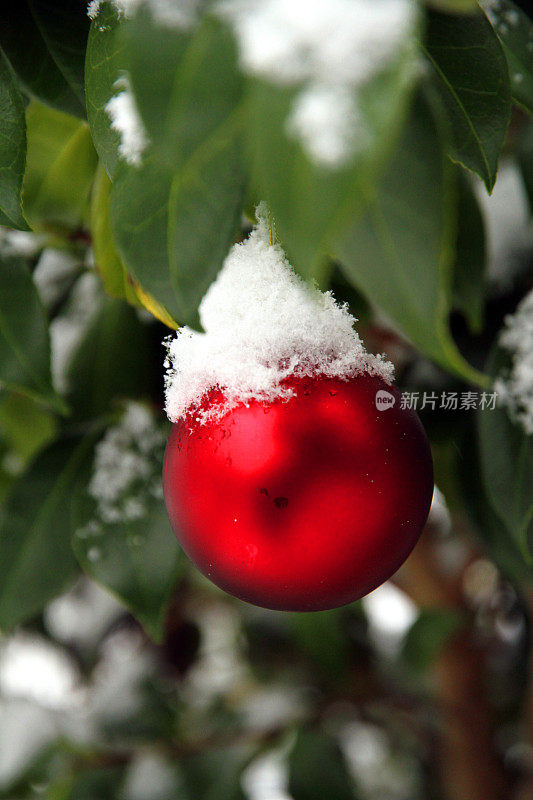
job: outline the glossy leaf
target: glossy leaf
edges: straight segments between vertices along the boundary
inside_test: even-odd
[[[533,114],[533,23],[530,17],[515,3],[510,0],[498,0],[498,2],[483,2],[486,12],[501,42],[507,59],[511,81],[511,91],[513,99]]]
[[[102,510],[101,503],[84,487],[80,487],[75,503],[76,531],[73,538],[73,547],[79,561],[85,571],[117,596],[141,622],[152,637],[158,641],[162,640],[167,605],[172,590],[181,571],[182,553],[170,525],[162,497],[161,479],[164,438],[161,447],[148,452],[137,450],[133,442],[124,455],[124,469],[127,470],[127,458],[142,459],[147,471],[144,479],[133,479],[123,487],[119,480],[120,501],[115,502],[112,515],[107,508]],[[134,513],[127,511],[130,505],[135,506]]]
[[[533,496],[531,490],[533,483],[533,436],[527,435],[521,424],[513,420],[505,407],[497,405],[494,409],[487,408],[478,413],[478,429],[480,452],[481,476],[488,499],[495,513],[504,524],[515,545],[531,565],[531,536],[533,532]],[[507,354],[496,347],[489,361],[489,369],[492,375],[503,375],[509,367],[509,360]]]
[[[348,662],[348,643],[342,624],[345,609],[332,609],[334,610],[312,613],[306,613],[290,614],[290,620],[293,634],[296,641],[302,649],[323,671],[336,678],[340,678],[345,670]]]
[[[218,19],[208,16],[193,30],[165,27],[154,21],[150,14],[138,13],[121,31],[121,37],[126,46],[127,65],[136,102],[146,130],[159,160],[184,168],[195,158],[200,158],[202,149],[215,148],[218,140],[227,138],[226,130],[241,103],[243,90],[243,78],[237,66],[238,55],[235,41],[228,28]]]
[[[70,388],[67,397],[76,418],[91,418],[110,412],[112,402],[124,398],[135,398],[147,394],[149,387],[149,356],[145,328],[139,320],[136,311],[120,300],[106,298],[101,307],[95,315],[77,348],[72,355],[67,372],[66,380]]]
[[[120,139],[118,132],[111,128],[111,120],[105,109],[109,100],[117,91],[115,83],[125,68],[124,47],[118,40],[116,33],[119,26],[118,14],[115,6],[110,2],[102,2],[99,7],[97,16],[92,20],[87,45],[85,71],[85,83],[87,115],[95,147],[99,157],[108,175],[113,179],[118,163],[118,147]]]
[[[47,409],[30,398],[18,392],[6,392],[0,398],[0,432],[2,439],[6,441],[13,452],[24,461],[30,458],[46,444],[56,436],[58,427],[56,419]]]
[[[92,243],[95,265],[101,277],[105,290],[110,296],[127,300],[131,304],[138,305],[139,301],[130,277],[116,249],[110,228],[109,213],[109,202],[111,183],[102,165],[99,164],[93,189],[91,203],[91,229]]]
[[[460,488],[463,505],[466,509],[474,531],[484,549],[509,581],[525,590],[530,585],[533,574],[532,567],[524,557],[523,544],[511,537],[505,524],[495,511],[488,497],[481,464],[479,425],[475,443],[472,442],[472,433],[470,429],[458,446],[458,484]]]
[[[422,672],[430,668],[451,638],[458,633],[467,621],[466,616],[454,610],[434,608],[422,610],[415,621],[409,629],[403,643],[401,656],[403,661],[408,668],[414,672]]]
[[[3,256],[0,260],[0,382],[10,388],[19,390],[56,408],[63,408],[63,404],[56,395],[52,386],[50,367],[50,347],[47,320],[27,264],[23,258]]]
[[[458,172],[458,228],[455,246],[455,262],[453,270],[453,306],[464,314],[473,333],[480,333],[483,323],[486,257],[485,228],[482,214],[478,201],[466,174]]]
[[[22,213],[21,202],[22,185],[26,160],[26,127],[23,100],[15,81],[14,74],[3,52],[0,49],[0,107],[2,111],[2,135],[0,139],[0,210],[4,218],[3,222],[10,226],[24,230],[29,229]]]
[[[171,317],[163,306],[155,300],[153,296],[148,293],[141,287],[139,283],[132,279],[136,294],[139,301],[144,308],[165,325],[173,330],[177,330],[178,326],[175,320]]]
[[[120,252],[129,270],[140,284],[168,313],[172,319],[198,326],[197,306],[219,270],[237,231],[244,200],[245,180],[242,159],[240,98],[243,84],[236,66],[235,45],[220,23],[208,19],[195,33],[163,30],[142,15],[125,28],[131,79],[137,103],[152,142],[140,168],[122,165],[116,176],[111,199],[112,230]],[[146,60],[148,56],[153,68],[149,71]]]
[[[414,36],[411,32],[399,58],[357,91],[354,97],[365,141],[355,143],[355,151],[348,161],[332,167],[316,162],[308,155],[297,138],[288,132],[289,122],[300,87],[287,87],[256,79],[250,86],[251,103],[250,146],[254,159],[255,188],[258,195],[267,202],[275,219],[278,236],[293,266],[305,276],[324,284],[328,269],[327,257],[335,240],[343,231],[359,207],[358,180],[381,169],[397,138],[404,120],[414,77]]]
[[[36,102],[32,102],[26,112],[28,132],[28,148],[26,173],[24,178],[23,203],[26,216],[34,230],[47,230],[61,233],[75,229],[80,226],[86,213],[97,161],[88,126],[80,120]]]
[[[63,111],[81,116],[84,114],[84,106],[72,89],[50,53],[27,0],[20,0],[16,3],[4,4],[0,10],[0,43],[17,76],[24,92],[37,99]]]
[[[97,537],[74,537],[73,545],[76,556],[84,571],[116,596],[142,624],[154,640],[162,641],[166,611],[171,592],[180,574],[182,555],[170,526],[164,505],[160,500],[149,508],[141,519],[125,524],[107,524]],[[86,519],[92,508],[91,499],[86,497],[86,505],[78,507],[77,520]]]
[[[446,369],[474,382],[483,380],[463,359],[455,347],[447,326],[450,298],[455,230],[455,211],[452,194],[454,169],[444,156],[442,142],[435,113],[428,103],[418,98],[403,136],[380,183],[364,187],[366,210],[351,227],[349,233],[339,245],[338,255],[347,277],[423,352]]]
[[[124,767],[103,766],[96,768],[79,770],[75,775],[62,776],[47,790],[50,794],[49,800],[93,800],[97,798],[101,800],[114,800],[121,795],[121,789],[124,779]]]
[[[429,11],[425,52],[435,71],[436,82],[450,119],[453,135],[452,159],[481,176],[490,194],[495,182],[499,155],[503,144],[510,116],[510,87],[506,59],[497,36],[480,8],[477,13],[456,15]]]
[[[71,533],[71,500],[74,490],[91,461],[93,440],[89,438],[81,441],[77,438],[67,438],[54,443],[38,456],[29,469],[17,482],[8,500],[0,521],[0,627],[5,631],[39,613],[50,600],[64,590],[78,570],[70,542]]]
[[[89,24],[85,3],[71,2],[66,3],[61,0],[27,0],[37,25],[52,57],[68,83],[84,108],[84,66]]]
[[[198,326],[197,308],[204,293],[216,276],[233,241],[240,217],[243,195],[243,181],[238,142],[221,142],[218,150],[209,155],[209,160],[192,165],[190,171],[182,174],[169,172],[166,168],[147,160],[140,169],[124,168],[118,173],[111,197],[111,215],[112,229],[119,249],[130,271],[141,285],[167,313],[170,320]]]
[[[160,304],[147,292],[140,285],[128,272],[124,263],[119,255],[114,242],[110,226],[110,210],[109,203],[111,187],[111,183],[101,164],[98,169],[92,195],[91,208],[91,225],[92,245],[95,261],[95,265],[101,277],[106,291],[110,296],[124,299],[132,305],[137,306],[141,305],[164,324],[173,329],[178,328],[177,324]]]
[[[329,735],[323,732],[311,731],[300,731],[295,745],[289,757],[289,793],[294,800],[322,800],[326,797],[330,800],[355,800],[354,787],[344,758],[337,742]]]

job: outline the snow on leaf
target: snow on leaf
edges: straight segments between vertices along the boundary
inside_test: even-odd
[[[365,147],[366,135],[360,117],[357,101],[357,91],[401,53],[416,24],[416,5],[408,0],[331,0],[325,3],[320,0],[297,2],[293,0],[222,0],[219,12],[232,23],[240,46],[241,60],[244,70],[276,84],[301,87],[287,123],[287,132],[299,139],[312,159],[321,165],[332,168],[342,167],[357,150]]]
[[[98,534],[100,524],[132,522],[145,516],[148,503],[153,497],[162,498],[160,468],[165,439],[162,431],[158,429],[151,412],[140,404],[132,402],[128,404],[122,418],[118,424],[111,427],[96,448],[93,474],[87,491],[96,502],[97,518],[88,524],[86,534]]]
[[[507,407],[514,418],[521,423],[525,431],[529,435],[533,434],[533,290],[520,303],[515,314],[506,317],[504,330],[500,336],[499,344],[512,355],[512,364],[508,375],[499,377],[495,383],[495,388],[499,395],[501,402]]]
[[[146,132],[135,102],[128,78],[124,74],[116,83],[119,93],[110,98],[105,109],[111,120],[111,127],[118,132],[120,136],[119,153],[130,165],[137,166],[141,165],[142,155],[149,142]]]
[[[112,4],[120,15],[127,17],[135,14],[139,8],[143,7],[147,8],[159,24],[180,28],[185,28],[194,23],[197,13],[198,0],[112,0]],[[91,0],[87,10],[88,16],[92,19],[96,18],[102,4],[102,0]]]
[[[98,306],[101,295],[101,287],[97,276],[90,271],[81,276],[74,286],[65,311],[53,319],[49,326],[51,345],[51,365],[54,382],[57,391],[64,393],[69,390],[67,373],[71,358]]]

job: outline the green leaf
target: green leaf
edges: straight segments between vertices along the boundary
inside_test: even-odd
[[[76,573],[77,569],[70,542],[71,533],[71,498],[81,476],[91,462],[93,439],[65,438],[53,444],[38,456],[29,469],[18,481],[9,497],[0,522],[0,627],[5,631],[39,613],[50,600],[63,591]]]
[[[24,92],[63,111],[80,116],[84,114],[84,107],[69,85],[50,53],[28,3],[24,0],[20,0],[15,4],[7,4],[0,9],[0,43],[18,78]]]
[[[119,133],[111,128],[111,120],[105,109],[109,100],[117,91],[115,83],[126,67],[123,44],[118,40],[116,33],[119,26],[118,9],[110,2],[102,2],[99,7],[97,15],[91,23],[87,45],[85,69],[85,83],[87,114],[93,140],[99,157],[108,175],[113,178],[119,162],[118,149],[120,138]]]
[[[111,402],[126,398],[135,398],[148,393],[150,373],[149,353],[145,326],[139,321],[136,311],[120,300],[106,298],[90,323],[81,341],[72,355],[67,371],[66,380],[70,388],[67,397],[76,419],[96,417],[111,412]]]
[[[447,323],[451,286],[456,212],[453,193],[454,168],[444,156],[442,143],[435,113],[428,103],[418,98],[414,105],[407,127],[382,180],[377,186],[369,185],[362,187],[366,202],[366,211],[354,224],[338,248],[338,255],[346,275],[369,299],[383,310],[391,321],[423,352],[446,369],[472,382],[482,382],[484,378],[467,364],[457,350],[449,332]]]
[[[530,586],[533,573],[530,564],[524,559],[523,546],[515,541],[509,534],[505,524],[496,513],[488,498],[482,474],[480,451],[479,432],[469,430],[457,448],[459,469],[458,480],[463,502],[478,538],[485,551],[511,583],[525,591]],[[475,446],[471,446],[474,438]]]
[[[515,3],[510,0],[500,0],[496,3],[485,0],[482,4],[502,44],[507,60],[511,81],[511,92],[513,99],[533,114],[533,23],[528,15]]]
[[[484,13],[480,9],[474,14],[454,15],[431,10],[428,14],[425,52],[435,71],[436,81],[451,122],[454,146],[451,155],[454,160],[481,176],[490,194],[495,182],[499,155],[503,144],[509,121],[511,100],[509,77],[505,56],[499,41]]]
[[[217,149],[207,155],[207,160],[198,160],[182,173],[174,173],[147,158],[139,169],[123,168],[118,172],[111,196],[111,226],[120,252],[133,276],[176,321],[199,326],[197,308],[204,293],[216,276],[233,241],[238,226],[244,193],[238,141],[218,142]]]
[[[241,103],[243,91],[243,79],[237,65],[238,54],[235,41],[228,28],[217,18],[208,16],[192,31],[161,27],[148,13],[139,13],[124,27],[121,35],[126,47],[127,65],[136,102],[148,135],[160,160],[165,160],[181,169],[203,149],[214,146],[233,116]]]
[[[121,787],[124,777],[124,767],[104,766],[96,768],[81,770],[69,779],[62,775],[48,790],[50,794],[49,800],[93,800],[97,798],[101,800],[114,800],[121,795]]]
[[[488,499],[495,513],[504,524],[514,543],[528,563],[532,562],[530,537],[533,532],[533,498],[531,490],[533,483],[533,436],[527,435],[520,423],[513,421],[504,407],[497,405],[495,409],[487,408],[478,412],[478,431],[480,451],[481,477]],[[496,346],[489,359],[489,370],[492,375],[500,375],[505,373],[509,366],[509,357],[507,353]]]
[[[17,392],[7,392],[0,397],[0,433],[11,449],[18,456],[24,460],[30,458],[57,434],[57,420],[49,411],[28,397]]]
[[[185,797],[195,800],[246,800],[246,795],[241,785],[241,775],[246,763],[246,753],[242,747],[228,746],[221,748],[213,748],[194,756],[181,759],[181,765],[184,779]]]
[[[0,139],[0,210],[9,221],[9,226],[28,231],[28,226],[22,213],[21,202],[22,183],[24,174],[26,159],[26,129],[23,100],[14,78],[12,70],[3,52],[0,49],[0,107],[2,111],[2,135]]]
[[[328,267],[327,257],[336,238],[342,234],[359,207],[358,182],[381,170],[397,138],[404,120],[415,75],[414,65],[417,58],[415,43],[416,34],[410,33],[399,57],[355,93],[354,97],[365,142],[355,142],[355,152],[346,164],[333,168],[312,160],[295,136],[288,133],[289,123],[300,88],[276,85],[260,80],[251,81],[250,90],[251,121],[248,128],[254,161],[255,188],[257,195],[266,200],[275,220],[277,233],[291,263],[304,276],[324,284]]]
[[[97,169],[95,181],[93,188],[91,204],[91,232],[93,253],[96,267],[101,277],[105,290],[110,296],[123,299],[134,305],[139,305],[139,301],[131,280],[125,267],[116,249],[111,233],[109,215],[110,211],[109,206],[111,183],[101,163]]]
[[[57,409],[63,410],[63,405],[55,393],[52,384],[50,368],[50,347],[47,320],[27,264],[23,258],[3,256],[0,260],[0,381],[9,388],[16,389],[48,404]]]
[[[136,443],[125,438],[126,434],[119,429],[109,431],[100,447],[114,448],[123,463],[117,463],[117,469],[126,471],[126,475],[121,473],[111,511],[85,487],[79,489],[75,502],[76,531],[73,538],[74,552],[84,570],[105,587],[114,593],[139,620],[156,641],[162,641],[168,601],[182,567],[182,554],[170,524],[162,498],[161,474],[162,470],[163,445],[147,452]],[[128,459],[141,459],[144,466],[143,477],[133,474],[128,482]],[[128,509],[131,504],[136,506],[133,514]],[[96,461],[93,469],[99,469]],[[109,483],[114,479],[110,474]]]
[[[327,673],[333,677],[340,678],[346,669],[348,661],[348,644],[345,632],[342,626],[342,622],[344,615],[344,609],[334,609],[329,611],[309,613],[298,613],[289,615],[294,638],[311,659]]]
[[[79,99],[83,107],[85,106],[84,89],[84,64],[88,33],[90,24],[85,3],[73,2],[64,3],[59,0],[27,0],[37,25],[52,57],[58,67],[75,94]]]
[[[466,620],[465,615],[453,610],[436,608],[422,610],[415,621],[409,629],[403,643],[401,655],[402,660],[407,667],[414,672],[422,672],[430,668],[452,636],[456,634],[465,624]]]
[[[323,732],[310,730],[299,732],[298,738],[289,758],[289,794],[296,800],[351,800],[355,799],[354,787],[348,771],[347,765],[338,744],[333,737]]]
[[[89,196],[97,163],[97,159],[87,124],[71,116],[32,101],[26,112],[28,135],[27,169],[24,179],[23,204],[27,219],[34,230],[46,230],[63,234],[79,227],[83,222],[88,206]]]
[[[475,333],[481,332],[483,324],[484,296],[484,278],[486,262],[485,230],[483,216],[478,202],[467,175],[461,170],[458,174],[458,228],[455,249],[455,262],[453,270],[453,306],[463,313],[469,324],[471,331]]]
[[[198,326],[197,305],[219,270],[237,231],[245,195],[245,177],[242,162],[241,130],[243,119],[238,105],[243,87],[237,69],[234,43],[220,23],[207,19],[194,34],[160,29],[142,14],[125,27],[124,36],[127,46],[131,79],[137,103],[152,142],[139,169],[123,164],[117,172],[111,195],[111,218],[113,234],[128,269],[145,290],[176,320]]]

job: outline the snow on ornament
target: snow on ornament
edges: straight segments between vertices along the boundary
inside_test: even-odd
[[[258,209],[259,222],[246,241],[233,247],[220,273],[201,303],[200,318],[205,334],[182,327],[168,344],[166,409],[174,425],[166,447],[163,482],[165,498],[172,526],[185,552],[206,576],[226,591],[246,601],[272,609],[310,611],[336,607],[358,599],[388,579],[408,556],[420,535],[429,512],[433,490],[433,471],[429,446],[420,421],[412,410],[400,408],[400,394],[391,384],[394,369],[388,361],[365,351],[347,308],[336,303],[332,295],[308,286],[293,272],[280,247],[271,243],[266,214]]]

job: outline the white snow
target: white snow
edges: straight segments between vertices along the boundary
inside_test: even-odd
[[[161,496],[160,470],[165,438],[162,431],[158,429],[152,413],[141,404],[131,402],[127,407],[119,423],[109,428],[102,440],[96,447],[93,474],[87,490],[96,502],[98,519],[92,521],[84,532],[86,536],[92,533],[98,535],[100,523],[132,522],[145,516],[150,498]]]
[[[182,777],[176,765],[172,763],[157,752],[141,751],[136,753],[127,767],[121,792],[122,800],[167,800],[172,797],[186,796]]]
[[[217,0],[213,10],[232,25],[239,43],[241,63],[245,71],[275,83],[299,87],[296,101],[287,121],[287,132],[301,141],[310,158],[320,165],[332,169],[344,166],[354,154],[365,147],[368,136],[359,108],[358,91],[374,76],[399,57],[413,39],[417,17],[417,3],[412,0],[261,0]],[[120,15],[130,17],[141,7],[148,9],[158,24],[181,29],[189,29],[199,17],[199,0],[111,0]],[[133,130],[126,121],[134,116],[131,100],[127,93],[107,108],[120,130]],[[101,6],[101,0],[92,0],[88,8],[89,17],[95,19]]]
[[[144,7],[148,9],[157,23],[163,25],[180,28],[188,28],[196,20],[199,0],[110,0],[120,16],[132,17],[140,7]],[[88,16],[92,19],[96,18],[102,4],[102,0],[91,0],[87,10]]]
[[[498,393],[501,401],[505,404],[514,418],[519,421],[528,435],[533,434],[533,289],[520,303],[515,313],[506,317],[504,329],[500,336],[499,342],[501,346],[512,354],[512,364],[509,375],[499,377],[495,384],[495,389]]]
[[[78,280],[73,288],[65,311],[52,320],[49,327],[51,343],[51,363],[54,385],[61,394],[69,391],[68,376],[68,369],[73,355],[99,306],[99,301],[102,295],[101,283],[98,277],[92,272],[86,272]]]
[[[46,237],[42,234],[37,234],[32,232],[20,231],[0,226],[0,254],[5,257],[16,256],[31,258],[37,255],[44,245]]]
[[[50,710],[41,707],[31,702],[18,700],[8,700],[1,698],[0,703],[0,741],[2,745],[0,749],[0,791],[5,792],[18,779],[23,775],[29,764],[35,761],[47,746],[58,737],[59,733],[54,717]]]
[[[82,698],[80,691],[81,676],[75,663],[65,650],[54,645],[47,639],[36,634],[21,631],[5,640],[0,647],[0,694],[5,697],[30,700],[50,709],[64,709],[78,704]]]
[[[450,533],[452,524],[451,515],[444,495],[435,484],[428,520],[428,524],[442,534],[446,535]]]
[[[279,244],[271,245],[265,207],[258,208],[259,223],[245,242],[233,246],[222,269],[200,304],[199,315],[205,333],[198,333],[187,327],[182,327],[168,344],[166,387],[166,411],[171,421],[175,422],[190,410],[197,410],[197,421],[203,421],[241,403],[247,403],[253,399],[269,402],[277,398],[288,399],[294,393],[282,383],[289,376],[325,376],[346,379],[364,373],[379,376],[390,383],[393,377],[393,366],[382,357],[367,353],[353,325],[355,321],[345,305],[338,305],[330,292],[323,293],[307,284],[293,272]],[[225,401],[222,407],[214,405],[208,410],[199,410],[202,400],[210,390],[217,387],[223,391]]]
[[[94,648],[104,634],[123,613],[124,609],[110,592],[105,590],[84,574],[71,589],[67,592],[51,601],[44,611],[44,620],[46,628],[54,639],[64,644],[73,645],[84,651]]]
[[[221,14],[232,22],[239,42],[242,65],[245,71],[277,84],[298,86],[300,91],[288,123],[288,132],[299,137],[313,160],[327,167],[342,167],[353,153],[365,144],[365,131],[359,120],[357,93],[362,86],[400,55],[414,31],[417,16],[416,4],[410,0],[270,0],[223,0],[220,5]]]
[[[387,581],[361,600],[368,622],[370,635],[376,645],[384,654],[391,655],[397,654],[405,635],[417,616],[417,608],[407,594],[394,585],[391,581]]]
[[[119,152],[126,162],[134,166],[140,166],[142,159],[142,155],[149,143],[147,135],[136,105],[134,96],[130,86],[129,78],[123,74],[114,84],[122,91],[110,98],[104,109],[111,119],[111,128],[117,131],[120,135]]]
[[[80,259],[76,254],[67,249],[62,249],[54,247],[46,247],[42,252],[33,273],[33,280],[44,306],[49,309],[58,301],[74,279],[81,266]]]
[[[498,171],[498,178],[490,197],[480,179],[474,182],[477,198],[482,208],[487,238],[487,275],[490,282],[499,288],[511,287],[518,273],[523,269],[523,253],[533,245],[533,233],[531,228],[528,201],[521,172],[516,160],[507,158],[501,160]]]
[[[419,798],[423,796],[420,783],[419,764],[405,751],[400,751],[397,745],[389,737],[385,729],[371,722],[355,719],[342,726],[339,732],[340,744],[352,777],[364,797],[370,800],[401,800],[401,798]]]
[[[289,769],[287,761],[287,746],[271,749],[261,754],[246,767],[241,776],[241,784],[246,796],[250,800],[293,800],[288,793],[289,775]]]
[[[351,155],[364,148],[369,139],[369,134],[357,109],[351,92],[344,86],[337,87],[316,85],[298,94],[288,124],[288,132],[298,138],[311,157],[316,162],[333,168],[348,161]]]

